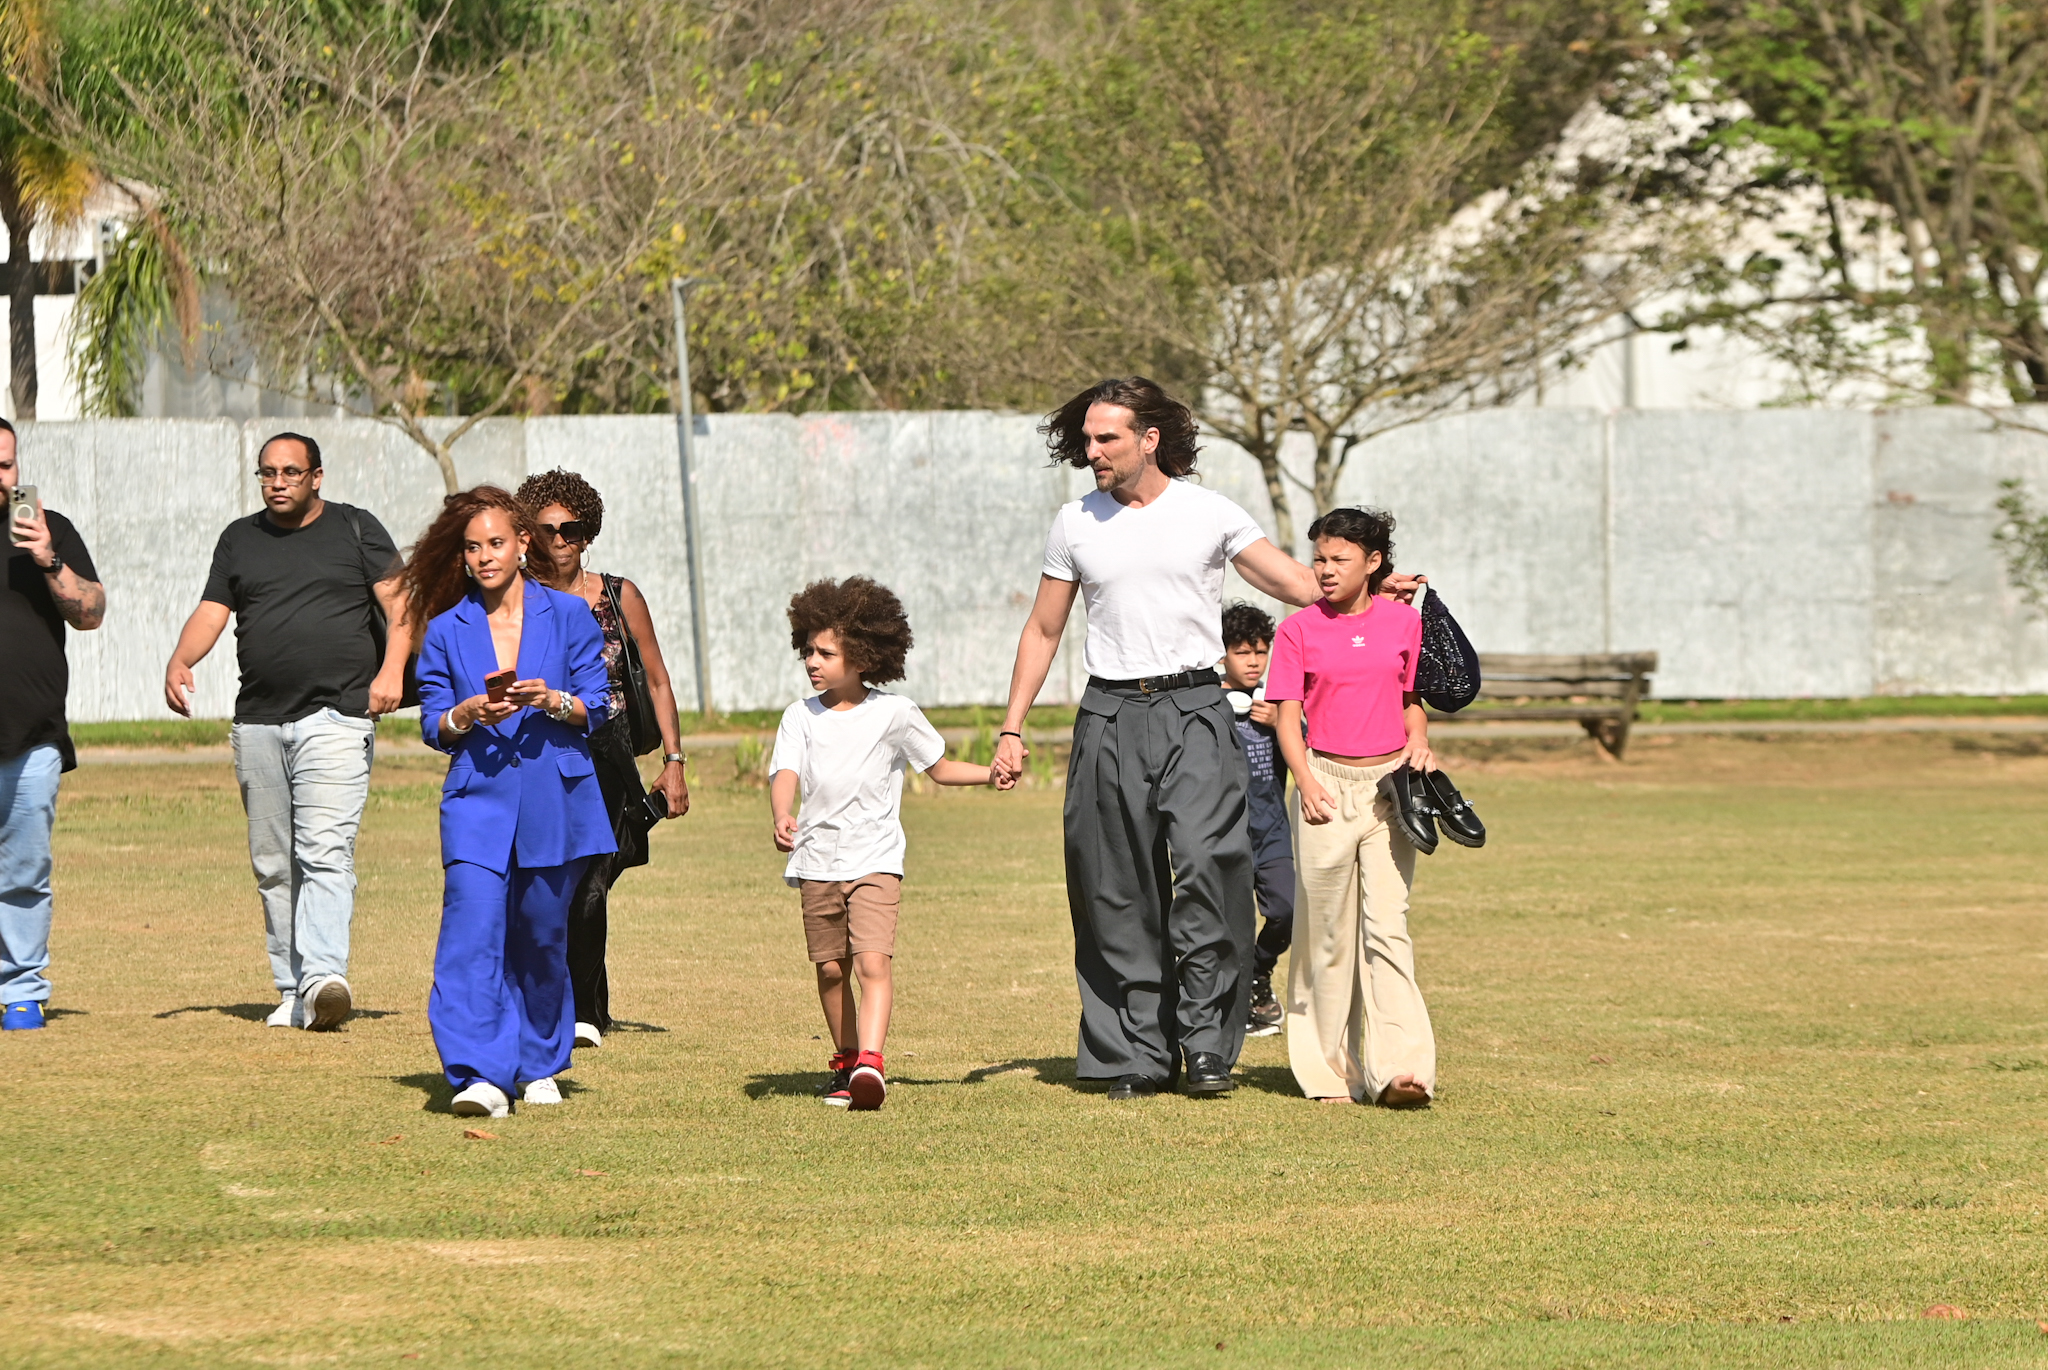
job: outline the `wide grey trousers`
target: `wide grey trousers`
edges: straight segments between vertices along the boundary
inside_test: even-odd
[[[1254,945],[1254,858],[1246,824],[1247,766],[1223,692],[1216,684],[1151,695],[1089,687],[1078,710],[1064,810],[1066,867],[1081,1006],[1076,1076],[1089,1080],[1139,1074],[1163,1080],[1175,1075],[1183,1053],[1214,1052],[1234,1065],[1243,1045]]]

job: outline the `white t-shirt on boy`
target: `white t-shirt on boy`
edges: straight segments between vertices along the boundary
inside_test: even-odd
[[[1091,675],[1112,680],[1168,675],[1212,665],[1224,655],[1220,624],[1225,565],[1266,535],[1257,523],[1229,498],[1177,477],[1160,497],[1140,508],[1123,505],[1107,492],[1097,490],[1058,510],[1047,540],[1042,569],[1044,576],[1079,582],[1088,615],[1083,664]]]
[[[786,709],[779,725],[770,770],[796,772],[801,796],[797,835],[785,873],[785,882],[794,887],[802,880],[849,880],[876,873],[903,874],[906,841],[899,817],[904,769],[927,770],[945,755],[946,743],[911,699],[870,688],[865,698],[851,709],[836,711],[825,706],[820,695],[795,702]]]

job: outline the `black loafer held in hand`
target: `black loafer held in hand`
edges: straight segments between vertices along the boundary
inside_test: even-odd
[[[1404,766],[1387,773],[1377,783],[1378,792],[1388,800],[1396,827],[1422,855],[1432,854],[1437,846],[1436,809],[1427,789],[1423,772]]]
[[[1436,810],[1436,820],[1443,836],[1461,845],[1471,848],[1483,847],[1486,839],[1485,827],[1473,809],[1442,770],[1425,773],[1424,784]]]

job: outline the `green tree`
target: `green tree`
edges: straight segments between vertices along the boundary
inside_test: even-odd
[[[1350,451],[1376,433],[1463,405],[1498,403],[1524,390],[1570,340],[1634,300],[1661,245],[1623,235],[1637,209],[1628,175],[1560,164],[1530,144],[1515,122],[1517,53],[1469,27],[1460,5],[1397,6],[1378,0],[1316,5],[1287,0],[1177,0],[1134,6],[1130,24],[1062,84],[1073,116],[1048,130],[1045,155],[1074,212],[1063,216],[1074,292],[1068,330],[1077,374],[1145,365],[1197,396],[1204,421],[1259,462],[1283,542],[1294,542],[1294,519],[1280,445],[1291,430],[1306,431],[1316,451],[1306,490],[1318,512],[1331,506]]]
[[[1731,202],[1783,227],[1788,206],[1819,202],[1814,230],[1781,232],[1781,245],[1702,279],[1717,304],[1692,318],[1725,323],[1826,381],[1861,379],[1940,403],[1968,402],[1982,380],[2021,401],[2048,402],[2048,330],[2043,323],[2043,263],[2048,260],[2048,7],[2029,0],[1679,0],[1666,26],[1680,63],[1676,91],[1693,94],[1706,115],[1693,155],[1733,168]]]

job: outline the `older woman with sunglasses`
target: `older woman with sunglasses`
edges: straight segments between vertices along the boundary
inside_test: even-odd
[[[663,765],[653,787],[666,801],[667,817],[680,817],[690,806],[674,696],[646,600],[631,580],[608,574],[590,574],[584,566],[584,552],[601,531],[604,507],[601,497],[580,475],[557,469],[527,478],[514,497],[534,517],[538,531],[529,571],[550,588],[581,598],[591,608],[604,634],[604,662],[609,673],[611,719],[591,735],[591,749],[597,777],[618,847],[617,853],[592,859],[571,905],[568,929],[568,964],[575,1005],[575,1046],[596,1048],[612,1025],[605,963],[609,889],[622,871],[648,862],[647,827],[641,813],[646,794],[636,765],[625,705],[624,637],[629,632],[639,651],[662,740]]]

